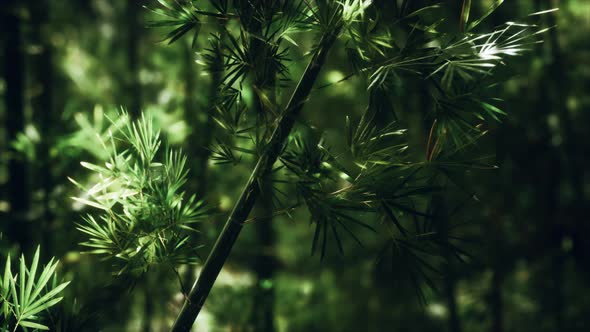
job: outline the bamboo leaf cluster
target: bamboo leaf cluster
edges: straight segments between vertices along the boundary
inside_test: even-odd
[[[113,265],[118,268],[117,274],[129,273],[138,277],[153,264],[167,263],[173,265],[184,263],[194,263],[198,261],[196,250],[200,247],[192,241],[192,236],[197,233],[196,224],[208,217],[208,209],[203,201],[197,199],[196,195],[187,195],[182,188],[187,181],[186,158],[181,151],[162,146],[160,132],[154,128],[153,119],[144,116],[136,121],[128,121],[126,127],[119,132],[111,133],[107,142],[102,142],[105,148],[112,152],[104,167],[83,161],[81,165],[94,173],[94,183],[86,187],[72,179],[69,179],[80,188],[82,196],[72,198],[79,203],[101,210],[99,214],[87,214],[77,228],[89,238],[81,244],[88,248],[90,253],[97,254],[113,260]],[[122,150],[119,146],[121,141],[129,145]],[[124,112],[121,117],[129,117]]]
[[[540,35],[549,30],[532,23],[508,22],[496,28],[491,32],[476,32],[475,27],[503,2],[497,0],[482,17],[472,22],[466,31],[450,31],[445,17],[440,17],[441,5],[437,4],[416,8],[410,5],[397,9],[388,17],[380,12],[367,10],[364,19],[348,26],[346,37],[348,41],[346,48],[350,60],[357,73],[367,79],[369,92],[383,100],[383,91],[391,91],[404,82],[415,78],[420,79],[435,106],[427,118],[431,123],[436,120],[437,124],[434,133],[450,148],[460,147],[475,140],[485,133],[483,124],[490,121],[498,121],[507,114],[496,105],[500,101],[489,96],[489,91],[502,80],[496,74],[498,67],[507,65],[509,57],[521,55],[536,44],[541,42]],[[465,0],[460,24],[467,23],[469,15],[470,1]]]
[[[47,326],[43,324],[42,313],[62,300],[61,294],[70,282],[59,282],[55,273],[59,261],[52,259],[42,268],[39,263],[40,257],[40,250],[38,246],[29,267],[23,254],[20,259],[17,273],[13,275],[10,254],[6,260],[3,275],[0,275],[0,318],[0,331],[16,331],[18,327],[36,330],[50,330]]]

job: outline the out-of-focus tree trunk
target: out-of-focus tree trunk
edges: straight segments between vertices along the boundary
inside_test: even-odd
[[[492,277],[488,300],[488,302],[491,318],[491,332],[502,332],[504,324],[504,305],[502,293],[504,278],[506,271],[506,264],[510,264],[506,260],[506,250],[504,249],[507,244],[505,238],[502,234],[502,229],[501,216],[498,215],[488,221],[488,226],[485,230],[490,237],[487,247],[487,251],[491,261]]]
[[[194,50],[188,43],[185,48],[185,73],[186,94],[184,106],[185,116],[188,125],[194,128],[187,140],[187,151],[195,151],[194,156],[196,163],[194,170],[194,189],[197,195],[202,198],[208,187],[207,178],[207,172],[210,153],[209,147],[212,141],[213,135],[213,127],[212,110],[214,109],[222,78],[222,74],[221,69],[211,73],[211,80],[210,82],[207,103],[204,107],[199,107],[198,102],[195,97],[198,91],[198,89],[195,79],[196,73],[194,69],[195,55]],[[195,142],[197,142],[197,148],[193,147]]]
[[[32,71],[34,80],[32,85],[34,93],[31,100],[35,122],[39,129],[41,140],[40,144],[38,169],[40,185],[43,193],[43,211],[41,223],[43,231],[41,234],[50,234],[52,230],[54,217],[51,205],[51,195],[54,185],[51,170],[51,161],[50,150],[54,142],[54,132],[55,122],[53,98],[53,54],[50,39],[50,10],[48,0],[35,0],[30,3],[32,28],[32,41],[35,51],[31,58]],[[53,238],[49,236],[43,236],[41,240],[43,244],[43,251],[49,257],[53,251],[51,242]]]
[[[141,112],[141,88],[139,78],[140,62],[139,49],[141,32],[140,11],[143,1],[144,0],[127,0],[126,13],[125,13],[127,33],[127,47],[128,85],[128,89],[127,94],[130,95],[128,108],[129,112],[133,119],[139,117]]]
[[[272,174],[268,174],[262,181],[261,192],[257,206],[255,226],[256,242],[258,246],[253,268],[256,276],[256,284],[252,318],[254,331],[267,332],[274,332],[276,329],[274,321],[275,287],[274,276],[276,268],[275,248],[276,244],[276,236],[273,226],[273,191]],[[276,77],[277,73],[268,68],[267,59],[270,46],[253,36],[250,40],[250,49],[257,52],[254,56],[257,70],[255,74],[254,88],[266,94],[272,104],[276,104]],[[258,93],[254,91],[256,96],[254,103],[261,123],[265,123],[265,117],[271,113],[263,103]],[[259,23],[254,18],[250,24],[251,31],[254,36],[262,35],[262,30]],[[264,11],[264,1],[256,0],[254,8],[261,8],[261,12]],[[264,143],[268,139],[263,133]]]
[[[492,323],[491,332],[503,332],[503,301],[502,294],[503,276],[501,271],[495,270],[492,276],[492,287],[490,297],[490,302],[492,314]]]
[[[210,76],[209,89],[207,97],[207,104],[203,107],[199,107],[197,99],[195,97],[198,91],[195,78],[197,74],[194,69],[195,57],[195,52],[190,43],[186,43],[184,55],[185,65],[185,75],[186,93],[184,105],[185,120],[193,129],[186,141],[186,145],[187,151],[194,153],[191,159],[195,161],[192,167],[194,181],[190,181],[189,184],[196,194],[198,198],[203,199],[208,190],[208,165],[210,154],[210,148],[213,138],[214,126],[212,113],[216,105],[218,94],[222,83],[223,75],[222,63],[219,63],[219,68],[211,68]],[[196,276],[193,267],[189,265],[182,278],[185,287],[189,287],[189,289],[183,290],[189,292],[192,282]],[[217,22],[217,32],[222,32],[224,23]],[[193,144],[197,142],[196,148]],[[197,236],[193,240],[198,240]]]
[[[154,294],[158,294],[152,291],[150,287],[157,287],[157,280],[153,277],[158,275],[157,271],[151,271],[151,273],[147,273],[144,280],[143,285],[143,296],[144,304],[142,320],[142,324],[141,331],[145,332],[149,332],[153,331],[152,326],[153,318],[155,311],[154,302],[158,300],[154,298]]]
[[[276,267],[276,255],[275,251],[276,243],[276,236],[272,221],[273,208],[272,203],[272,179],[269,175],[263,182],[262,189],[257,211],[257,217],[255,223],[256,241],[258,248],[254,263],[254,269],[256,276],[256,284],[253,311],[253,321],[254,331],[267,332],[273,332],[276,330],[274,322],[275,287],[275,283],[274,279]]]
[[[456,297],[458,276],[455,260],[450,247],[445,246],[440,250],[444,250],[442,254],[446,262],[443,270],[444,276],[444,294],[448,311],[448,318],[447,323],[449,332],[461,332],[462,330]],[[442,193],[435,193],[432,198],[431,207],[431,211],[437,231],[442,243],[446,243],[449,238],[449,227],[450,220],[448,203]]]
[[[127,108],[131,117],[136,119],[140,117],[142,104],[142,95],[139,77],[140,65],[140,57],[139,52],[141,37],[141,9],[143,0],[127,0],[126,6],[125,17],[127,52],[127,64],[128,75],[127,80],[128,88],[127,93],[129,96]],[[152,331],[151,324],[151,319],[154,313],[154,299],[150,289],[153,285],[149,277],[143,284],[144,301],[143,316],[141,330],[145,332]]]
[[[578,158],[578,141],[572,118],[567,107],[567,92],[570,91],[569,86],[568,70],[564,64],[564,54],[560,48],[559,27],[549,31],[549,40],[551,59],[549,87],[552,99],[552,104],[559,117],[561,126],[561,134],[563,138],[563,144],[567,157],[561,157],[562,169],[567,177],[565,181],[569,181],[574,193],[573,206],[584,206],[584,167],[585,163]],[[565,237],[566,227],[571,226],[578,222],[585,220],[587,216],[574,214],[571,221],[556,215],[553,219],[554,253],[552,265],[553,307],[555,330],[560,331],[564,330],[564,287],[565,261],[566,257],[562,250],[562,242]],[[549,26],[556,26],[559,12],[553,12],[547,16]],[[556,0],[548,0],[547,8],[558,8],[560,1]],[[555,191],[559,194],[559,186]],[[558,194],[554,199],[558,200]]]
[[[4,78],[6,87],[5,94],[5,122],[7,137],[7,144],[11,144],[17,137],[18,133],[23,131],[25,126],[25,116],[24,99],[25,77],[24,46],[22,31],[22,23],[16,0],[4,5],[1,23],[4,36],[4,55],[3,60]],[[10,150],[11,154],[8,163],[8,199],[10,206],[10,225],[7,232],[9,239],[17,243],[22,251],[29,247],[31,234],[28,219],[29,204],[28,169],[26,162],[19,158],[11,147]]]
[[[445,290],[447,305],[449,312],[449,316],[448,321],[449,331],[454,332],[461,332],[461,326],[459,317],[458,312],[456,298],[456,276],[455,269],[452,263],[449,263],[447,267],[445,278]]]

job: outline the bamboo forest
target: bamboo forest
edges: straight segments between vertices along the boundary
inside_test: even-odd
[[[64,331],[243,332],[590,332],[590,176],[590,87],[590,0],[2,0],[0,12],[0,332]]]

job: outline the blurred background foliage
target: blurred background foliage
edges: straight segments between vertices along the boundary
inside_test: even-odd
[[[366,237],[363,248],[344,240],[344,256],[332,249],[323,260],[309,254],[314,231],[305,212],[278,213],[264,231],[256,227],[256,218],[247,223],[197,322],[201,331],[590,331],[590,219],[590,175],[586,157],[590,152],[590,2],[585,0],[523,0],[506,2],[481,25],[481,31],[544,9],[559,7],[559,11],[541,17],[545,26],[558,26],[545,34],[542,42],[506,70],[507,83],[491,88],[490,95],[502,99],[501,108],[509,114],[477,144],[499,168],[465,172],[455,177],[476,200],[463,205],[450,216],[466,243],[461,244],[471,257],[465,262],[455,261],[433,279],[436,289],[426,289],[422,303],[411,280],[396,279],[396,261],[385,262],[374,254],[383,248]],[[59,257],[61,275],[72,282],[66,290],[64,301],[50,313],[50,326],[57,331],[163,331],[172,323],[184,297],[179,291],[179,278],[188,288],[196,272],[184,267],[176,274],[168,268],[154,268],[134,283],[113,279],[109,264],[79,252],[83,236],[74,228],[85,208],[69,198],[78,190],[67,179],[89,176],[79,165],[80,160],[102,161],[108,156],[94,138],[115,128],[103,115],[117,116],[120,105],[135,115],[142,110],[153,115],[169,145],[185,149],[190,169],[187,191],[203,195],[219,211],[200,228],[199,241],[205,244],[202,255],[210,248],[251,169],[250,162],[231,164],[214,163],[209,148],[216,125],[207,114],[212,77],[202,70],[205,60],[199,50],[209,46],[202,38],[192,50],[190,37],[173,44],[159,43],[168,31],[145,27],[155,16],[143,7],[144,0],[111,1],[107,0],[23,0],[1,2],[0,94],[4,102],[0,104],[0,255],[31,254],[38,243],[43,247],[42,255]],[[315,90],[302,115],[309,125],[326,130],[325,138],[334,147],[345,144],[343,108],[350,114],[361,115],[367,95],[358,79],[344,79],[351,72],[344,53],[332,52]],[[398,86],[392,99],[409,124],[424,105],[420,81]],[[461,1],[441,8],[451,18],[459,16]],[[293,61],[290,75],[297,78],[304,69],[305,61]],[[491,1],[473,1],[473,13],[483,13]],[[216,26],[203,24],[201,34],[215,33]],[[289,56],[296,60],[304,56],[295,49]],[[313,41],[302,36],[297,42],[306,46]],[[259,295],[269,289],[272,296]]]

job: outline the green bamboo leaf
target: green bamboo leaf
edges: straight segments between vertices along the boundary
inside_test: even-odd
[[[94,202],[84,198],[76,197],[71,197],[72,199],[85,205],[91,206],[99,209],[107,211],[109,209],[106,206],[97,202]]]
[[[61,301],[64,297],[59,297],[55,298],[56,295],[61,292],[64,288],[68,286],[70,282],[65,282],[53,289],[38,300],[30,304],[23,312],[21,316],[26,319],[31,317],[36,314],[44,310],[45,310]]]
[[[507,115],[507,113],[495,106],[485,102],[481,101],[479,101],[480,104],[484,109],[494,120],[499,121],[500,121],[498,114],[503,116]]]
[[[24,255],[21,255],[20,262],[19,283],[19,300],[22,307],[25,308],[27,304],[28,300],[25,296],[25,285],[27,272],[28,272],[26,267]]]
[[[349,147],[353,148],[353,143],[354,129],[352,126],[351,121],[349,116],[346,116],[346,121],[345,125],[346,129],[346,142]],[[354,155],[354,150],[352,152]]]
[[[162,6],[166,8],[172,12],[174,12],[178,10],[172,5],[167,2],[169,1],[163,0],[157,0]]]
[[[19,321],[18,325],[21,325],[19,326],[30,328],[42,330],[49,330],[49,328],[47,326],[37,323],[30,321]]]
[[[182,25],[169,33],[164,40],[168,40],[168,45],[172,44],[188,32],[194,28],[198,26],[197,25],[193,23],[189,23]]]
[[[23,306],[26,306],[29,301],[28,300],[32,298],[31,297],[31,292],[33,288],[33,286],[35,282],[35,277],[39,259],[40,251],[40,246],[37,246],[37,248],[34,255],[31,267],[29,271],[28,280],[25,291],[25,297],[27,300],[26,302],[22,301],[24,302]],[[24,288],[24,284],[20,286]]]
[[[81,190],[84,191],[86,191],[85,187],[70,177],[67,177],[68,180]]]
[[[434,4],[436,5],[432,5],[426,6],[416,10],[413,12],[406,15],[405,14],[405,18],[409,18],[420,15],[421,14],[425,12],[431,10],[438,9],[442,6],[439,4]]]
[[[18,276],[11,276],[9,280],[10,280],[11,294],[12,298],[14,301],[14,310],[17,316],[20,316],[21,311],[21,307],[19,303],[18,294],[16,288],[16,277]]]
[[[497,9],[504,1],[505,0],[494,0],[491,5],[485,13],[479,18],[468,25],[467,31],[469,31],[473,29],[478,25]]]
[[[82,161],[81,163],[80,161],[81,166],[82,166],[92,171],[99,173],[108,173],[108,169],[104,168],[94,164]]]
[[[35,286],[35,290],[33,292],[31,296],[31,298],[36,298],[41,292],[51,277],[53,275],[58,264],[58,261],[54,262],[53,263],[54,259],[53,257],[48,264],[43,270]]]
[[[104,190],[114,183],[118,181],[117,180],[112,178],[113,177],[108,177],[104,179],[103,179],[87,191],[87,195],[93,196],[97,193],[98,193]]]
[[[465,26],[468,22],[470,12],[471,4],[472,0],[463,0],[463,4],[462,6],[460,19],[459,30],[461,32],[463,32]]]
[[[0,289],[0,293],[5,301],[4,300],[2,305],[4,316],[6,318],[9,314],[9,307],[10,291],[10,279],[12,278],[11,267],[10,255],[8,255],[6,261],[4,274],[2,282],[2,286]]]
[[[334,223],[330,223],[330,224],[332,231],[333,234],[336,240],[337,246],[339,250],[340,254],[344,254],[343,246],[336,228]]]

